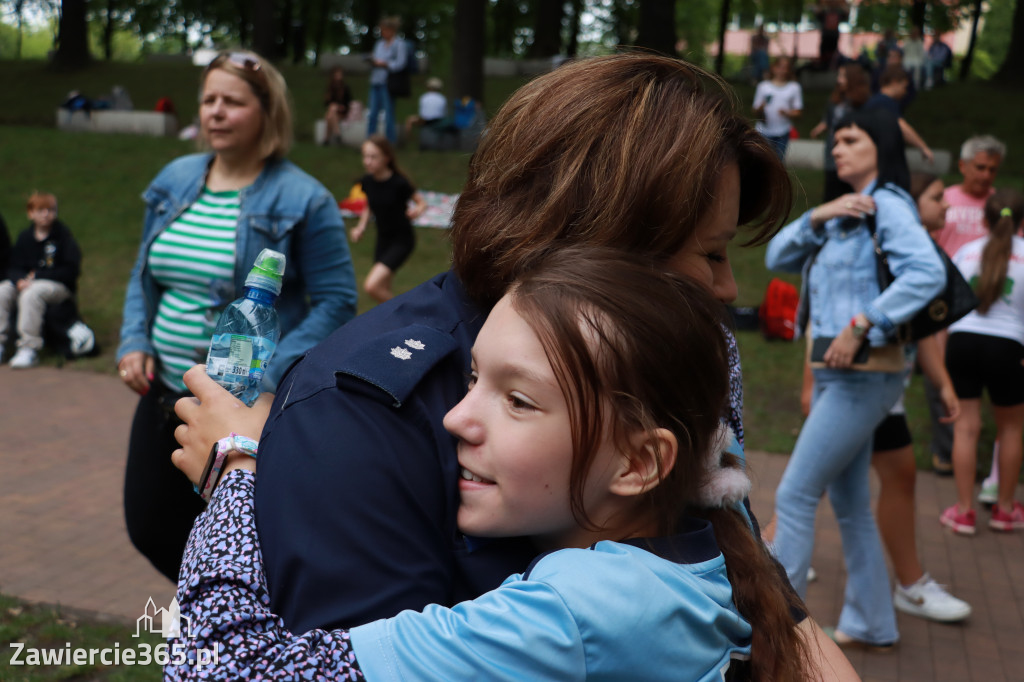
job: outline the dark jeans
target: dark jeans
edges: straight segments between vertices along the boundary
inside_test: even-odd
[[[173,430],[181,423],[169,408],[173,406],[175,395],[157,384],[157,379],[150,392],[140,399],[132,424],[124,486],[124,511],[129,537],[133,545],[166,577],[176,584],[184,549],[195,519],[205,506],[186,476],[172,464],[170,455],[178,446]]]

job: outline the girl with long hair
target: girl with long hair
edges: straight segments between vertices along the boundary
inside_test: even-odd
[[[453,608],[432,607],[354,628],[293,636],[262,602],[262,569],[252,513],[253,474],[240,471],[224,479],[192,536],[177,598],[197,637],[186,646],[219,650],[220,663],[212,669],[193,664],[169,666],[166,679],[227,679],[242,661],[264,680],[320,676],[324,679],[669,680],[745,679],[804,680],[805,651],[789,613],[796,599],[751,530],[742,500],[750,486],[739,461],[726,451],[734,437],[719,419],[728,388],[727,355],[721,328],[721,308],[701,285],[613,250],[573,247],[547,257],[517,280],[491,311],[474,344],[468,395],[445,416],[445,427],[457,438],[461,499],[457,514],[459,530],[476,538],[529,535],[543,553],[524,574],[512,576],[499,588]],[[255,470],[252,458],[233,456],[235,466]],[[197,471],[202,462],[179,462],[188,471]]]
[[[941,523],[959,534],[972,535],[976,532],[976,516],[973,506],[977,446],[981,428],[981,393],[988,392],[997,431],[999,471],[998,496],[988,525],[994,530],[1007,531],[1024,528],[1024,507],[1014,499],[1022,458],[1022,433],[1024,429],[1024,287],[1018,286],[1024,279],[1024,239],[1016,235],[1024,217],[1024,197],[1012,189],[998,189],[986,201],[983,217],[990,234],[965,245],[954,256],[953,261],[974,288],[980,302],[978,308],[950,326],[946,350],[946,364],[961,404],[962,415],[954,424],[953,461],[958,503],[946,509],[940,517]]]
[[[377,239],[374,252],[374,263],[363,284],[364,290],[377,302],[387,301],[394,296],[391,286],[395,271],[409,258],[415,246],[415,235],[412,223],[426,208],[425,201],[398,164],[393,146],[384,135],[372,135],[363,144],[361,150],[365,173],[360,182],[367,199],[367,207],[362,211],[357,225],[350,232],[351,241],[357,242],[362,238],[372,212],[377,226]],[[414,202],[414,207],[408,207],[409,200]]]

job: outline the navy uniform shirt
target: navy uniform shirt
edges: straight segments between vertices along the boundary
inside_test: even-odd
[[[454,438],[443,429],[442,417],[465,395],[471,347],[487,315],[469,300],[454,274],[446,273],[348,322],[299,360],[282,379],[260,442],[256,494],[256,518],[273,611],[281,615],[290,631],[301,633],[313,628],[350,627],[433,603],[451,605],[498,586],[508,575],[525,570],[535,552],[527,540],[515,539],[492,541],[468,551],[456,527],[458,467]]]

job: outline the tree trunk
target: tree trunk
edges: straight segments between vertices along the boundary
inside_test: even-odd
[[[92,60],[88,48],[86,6],[85,0],[62,0],[59,27],[58,45],[54,59],[55,64],[61,68],[70,69],[86,68]]]
[[[663,54],[671,56],[676,56],[675,2],[663,0],[639,0],[639,22],[636,44]]]
[[[584,4],[583,0],[572,0],[571,4],[572,10],[572,16],[569,27],[568,42],[566,53],[569,58],[576,58],[578,50],[578,40],[581,23],[581,15],[584,8]]]
[[[927,0],[913,0],[912,2],[910,14],[910,21],[912,25],[917,27],[924,35],[924,29],[927,4]]]
[[[255,0],[252,4],[252,48],[255,52],[268,59],[273,59],[276,54],[276,28],[274,18],[275,0]]]
[[[298,15],[292,25],[292,40],[293,64],[305,64],[308,39],[308,26],[311,9],[310,7],[312,0],[299,0],[298,7]]]
[[[493,56],[508,57],[514,55],[514,43],[516,24],[518,16],[517,0],[497,0],[491,6],[491,24],[492,30],[490,38],[490,51]]]
[[[725,45],[724,45],[726,30],[730,14],[730,0],[722,0],[718,40],[718,52],[715,59],[715,72],[721,76],[723,73],[724,63]]]
[[[1022,82],[1020,76],[1024,71],[1024,0],[1017,0],[1014,14],[1009,47],[1004,61],[993,78],[1004,85],[1010,85],[1020,89]]]
[[[974,4],[971,31],[969,44],[967,52],[961,63],[960,74],[960,81],[967,81],[969,74],[977,39],[977,31],[980,18],[982,11],[982,0],[974,0]]]
[[[539,58],[550,57],[561,53],[561,25],[564,14],[564,3],[552,0],[536,0],[534,4],[534,22],[533,41],[528,52],[530,58]]]
[[[330,13],[331,0],[319,0],[318,8],[319,13],[315,31],[315,44],[314,65],[319,66],[321,54],[323,50],[326,38],[326,28]]]
[[[15,4],[15,11],[17,19],[16,57],[16,59],[21,59],[22,53],[23,31],[24,17],[23,15],[25,0],[18,0]]]
[[[459,98],[468,95],[483,103],[483,63],[485,44],[485,23],[488,0],[456,0],[455,10],[452,79],[454,97]]]
[[[294,3],[292,0],[283,0],[279,16],[275,17],[278,21],[278,37],[275,41],[275,52],[271,59],[283,59],[287,57],[289,51],[292,46],[292,38]]]
[[[112,42],[114,31],[114,10],[115,0],[107,0],[107,4],[105,14],[105,19],[103,35],[104,57],[106,61],[112,60]]]

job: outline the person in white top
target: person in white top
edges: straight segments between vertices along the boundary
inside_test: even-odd
[[[910,34],[903,44],[903,66],[908,72],[913,80],[916,90],[920,90],[924,87],[925,65],[927,61],[927,56],[920,27],[915,26],[910,29]]]
[[[989,234],[982,219],[985,202],[993,192],[993,183],[1006,150],[1005,145],[991,135],[969,137],[961,147],[959,167],[964,182],[945,188],[944,199],[948,206],[944,224],[939,230],[930,230],[933,238],[951,258],[966,244]],[[925,390],[931,416],[931,448],[933,469],[937,474],[948,475],[953,472],[951,458],[953,435],[951,425],[939,422],[943,412],[937,391],[926,377]],[[994,457],[992,472],[983,486],[983,501],[991,504],[994,500],[998,466]],[[945,335],[940,333],[940,340],[945,342]]]
[[[999,487],[989,524],[992,529],[1006,531],[1024,528],[1024,505],[1013,499],[1024,453],[1022,438],[1024,431],[1024,239],[1015,235],[1024,218],[1024,196],[1012,189],[995,190],[985,203],[984,218],[989,234],[960,248],[953,261],[976,291],[980,303],[978,308],[951,326],[946,351],[946,364],[961,404],[961,414],[954,426],[953,460],[958,502],[941,513],[940,522],[959,534],[974,535],[976,525],[972,499],[975,479],[977,446],[981,425],[980,399],[983,389],[988,392],[999,441]]]
[[[753,105],[756,115],[761,119],[757,123],[757,130],[773,144],[780,158],[784,160],[788,144],[792,120],[801,114],[803,107],[802,90],[800,84],[793,79],[792,60],[786,56],[775,57],[771,67],[771,78],[758,84],[755,94]]]
[[[436,125],[442,122],[447,114],[447,99],[441,92],[444,83],[438,77],[431,77],[426,82],[427,91],[419,99],[418,114],[409,116],[405,123],[405,132],[407,140],[411,135],[414,126],[429,126]]]

